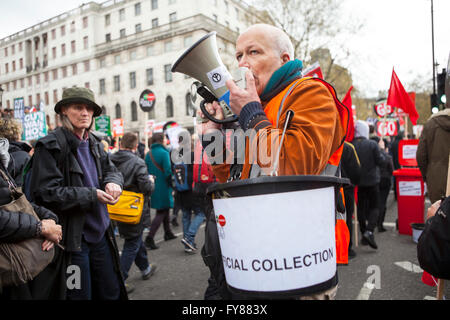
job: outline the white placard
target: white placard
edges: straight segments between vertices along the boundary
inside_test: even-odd
[[[324,282],[333,278],[336,272],[335,219],[334,194],[334,187],[320,189],[213,200],[223,261],[227,283],[237,289],[262,292],[271,292],[300,289]]]
[[[420,196],[422,195],[421,182],[419,181],[400,181],[399,184],[399,195],[402,196]]]
[[[207,73],[207,76],[210,82],[214,89],[215,90],[224,86],[225,86],[225,82],[229,79],[231,79],[231,76],[225,66],[221,65]]]
[[[414,159],[416,158],[416,154],[418,146],[419,145],[404,145],[403,148],[403,158],[406,159]]]

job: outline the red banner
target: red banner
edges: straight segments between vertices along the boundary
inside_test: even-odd
[[[319,64],[320,63],[316,62],[304,70],[303,75],[305,77],[315,77],[323,79],[323,75]]]

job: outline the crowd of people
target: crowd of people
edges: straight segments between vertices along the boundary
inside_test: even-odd
[[[147,250],[157,250],[155,235],[162,223],[165,241],[177,239],[170,226],[176,225],[178,208],[182,213],[182,236],[180,247],[186,254],[195,254],[201,246],[195,241],[200,225],[205,222],[205,242],[200,253],[210,273],[204,299],[241,299],[246,297],[230,290],[226,283],[214,209],[206,194],[207,187],[216,182],[223,183],[234,180],[244,180],[268,174],[275,166],[274,161],[264,165],[245,154],[243,162],[217,161],[219,157],[237,156],[232,152],[216,153],[213,160],[205,151],[214,140],[210,138],[224,129],[221,124],[208,120],[200,110],[197,115],[205,120],[197,125],[197,138],[191,140],[190,161],[173,161],[166,132],[153,132],[147,151],[136,134],[127,131],[120,140],[117,151],[112,153],[107,143],[92,133],[93,118],[101,114],[102,110],[96,103],[93,92],[85,88],[73,87],[64,90],[62,98],[54,107],[62,125],[31,145],[20,141],[20,126],[11,119],[1,119],[0,128],[0,242],[1,246],[37,238],[42,240],[42,251],[53,251],[53,258],[37,275],[9,284],[5,274],[0,277],[1,299],[28,299],[111,300],[126,299],[133,289],[127,281],[133,262],[139,268],[143,280],[150,279],[157,269],[156,263],[151,263]],[[391,142],[388,137],[377,138],[366,121],[357,120],[354,140],[346,143],[346,107],[340,103],[332,86],[320,79],[302,77],[302,62],[294,57],[293,46],[288,36],[276,27],[259,24],[251,27],[239,36],[236,43],[236,56],[239,66],[247,68],[245,90],[229,79],[226,83],[230,93],[230,108],[239,118],[238,126],[244,130],[254,130],[257,135],[245,141],[246,150],[253,145],[267,145],[270,152],[275,152],[267,142],[272,137],[282,137],[279,146],[280,156],[276,161],[277,175],[342,175],[352,182],[343,189],[345,206],[342,210],[347,216],[347,227],[351,233],[357,221],[362,244],[378,249],[374,234],[386,231],[383,225],[387,198],[393,185],[392,171],[399,167],[397,153],[399,136]],[[139,221],[133,224],[111,220],[107,209],[118,203],[124,191],[142,194],[144,203]],[[3,207],[22,194],[21,186],[29,204],[33,206],[37,217]],[[337,291],[337,276],[324,290],[299,297],[303,299],[334,299]],[[219,120],[224,118],[222,107],[216,102],[205,104],[206,109]],[[356,257],[351,240],[348,249],[349,258]],[[118,245],[117,236],[124,238],[122,249]],[[78,270],[79,279],[72,278],[69,269],[76,275]]]

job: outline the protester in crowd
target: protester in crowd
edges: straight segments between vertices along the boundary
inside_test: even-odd
[[[62,126],[51,132],[37,142],[33,161],[31,181],[32,198],[39,204],[55,212],[60,220],[64,231],[62,243],[65,247],[65,252],[57,250],[54,262],[45,271],[47,272],[42,282],[51,287],[50,298],[68,299],[72,300],[83,299],[100,299],[107,300],[126,299],[127,295],[121,273],[118,252],[106,205],[116,203],[122,191],[123,179],[121,174],[113,164],[98,138],[90,132],[93,124],[93,117],[101,114],[102,110],[95,102],[93,92],[87,88],[71,87],[63,91],[62,99],[55,106],[54,110],[59,115]],[[80,286],[67,288],[68,264],[79,267],[81,277]]]
[[[140,158],[144,160],[145,158],[145,138],[143,138],[139,143],[138,145],[137,154]]]
[[[379,232],[385,232],[386,230],[383,225],[386,213],[387,207],[387,200],[391,189],[393,172],[393,163],[392,158],[389,153],[388,145],[388,141],[385,139],[380,140],[380,151],[383,155],[386,160],[384,164],[380,166],[380,177],[379,190],[380,194],[379,215],[377,227]]]
[[[356,256],[356,252],[352,249],[353,243],[353,225],[354,205],[355,201],[354,196],[355,190],[355,186],[359,184],[361,173],[361,167],[359,159],[355,149],[353,145],[349,142],[345,141],[344,146],[343,152],[341,160],[341,173],[343,178],[349,178],[351,183],[350,185],[344,185],[344,193],[346,212],[346,221],[348,229],[349,229],[350,237],[348,252],[349,259],[350,259]]]
[[[136,134],[129,132],[124,134],[120,143],[120,150],[111,156],[111,160],[122,174],[124,178],[124,190],[140,193],[144,194],[144,210],[148,210],[147,206],[149,198],[154,187],[154,182],[148,174],[145,162],[136,153],[138,146],[138,139]],[[131,267],[134,262],[141,272],[142,279],[146,280],[150,278],[156,269],[156,265],[149,263],[146,249],[142,239],[143,231],[143,217],[141,214],[141,221],[137,224],[129,224],[118,221],[119,233],[125,240],[121,256],[121,263],[122,271],[125,281],[128,277],[128,274]],[[127,282],[126,284],[129,294],[131,287]]]
[[[192,191],[191,195],[192,199],[192,204],[189,210],[183,210],[183,238],[181,241],[185,247],[185,251],[189,253],[195,253],[197,250],[197,246],[195,242],[195,237],[201,224],[205,221],[205,214],[207,207],[207,189],[211,184],[215,182],[215,177],[206,155],[199,141],[197,139],[196,143],[193,141],[194,150],[192,170]]]
[[[336,102],[334,90],[325,83],[317,79],[301,79],[302,62],[294,59],[294,50],[288,36],[278,28],[267,25],[254,25],[240,35],[236,43],[236,58],[240,67],[246,67],[250,70],[246,74],[246,89],[241,89],[230,79],[226,83],[230,91],[230,103],[233,113],[239,116],[240,127],[244,130],[253,129],[257,133],[247,145],[267,143],[267,153],[272,154],[271,147],[267,141],[271,141],[272,135],[277,135],[280,142],[287,115],[291,116],[281,149],[282,156],[279,160],[278,175],[320,174],[325,171],[326,167],[332,171],[331,165],[327,167],[328,161],[342,145],[346,129],[340,120],[338,108],[345,108]],[[226,298],[233,297],[227,288],[223,271],[222,258],[219,246],[214,213],[208,212],[205,241],[202,254],[210,269],[213,276],[205,295]],[[228,178],[235,179],[244,179],[261,174],[267,174],[273,169],[274,159],[270,160],[268,165],[262,168],[250,163],[250,157],[246,157],[243,164],[236,163],[232,166],[226,163],[220,164],[212,162],[215,175],[219,182],[226,182]],[[214,131],[223,128],[220,124],[209,121],[198,126],[199,134],[203,135],[203,147],[206,148],[209,140],[207,135],[214,135]],[[208,111],[218,119],[223,119],[223,111],[218,103],[206,104]],[[329,299],[334,297],[337,285],[313,297],[320,299]],[[282,110],[278,111],[283,99]],[[216,284],[216,290],[210,287]],[[200,116],[206,118],[201,112]]]
[[[9,165],[8,169],[15,181],[18,186],[22,186],[22,176],[23,170],[26,164],[30,158],[30,152],[32,148],[28,143],[21,141],[22,129],[21,124],[14,119],[10,118],[2,118],[0,121],[0,137],[8,138],[9,144],[9,151],[12,160]]]
[[[156,215],[151,223],[150,230],[145,240],[145,245],[152,250],[160,248],[155,244],[154,237],[162,222],[163,223],[164,233],[164,240],[168,241],[176,238],[170,227],[169,212],[170,208],[173,208],[173,201],[171,181],[172,175],[169,150],[165,147],[167,144],[165,133],[157,132],[153,134],[151,141],[151,147],[145,158],[146,166],[147,164],[148,173],[155,176],[155,191],[154,191],[151,203],[151,207],[156,210]]]
[[[355,137],[352,142],[355,148],[361,163],[361,177],[358,186],[358,206],[357,210],[358,220],[360,226],[360,230],[362,234],[362,244],[369,244],[373,249],[378,249],[373,232],[378,223],[380,198],[379,193],[380,171],[380,167],[384,165],[386,161],[384,156],[380,150],[380,146],[373,140],[369,139],[369,125],[364,121],[358,120],[355,126]]]
[[[393,140],[391,144],[390,150],[390,154],[392,158],[394,169],[394,171],[400,169],[401,167],[399,163],[398,151],[399,147],[399,143],[404,137],[404,133],[403,131],[399,131],[397,135]],[[397,200],[396,178],[394,175],[393,180],[393,185],[395,200]]]
[[[421,134],[416,155],[417,162],[423,178],[427,185],[428,195],[429,199],[433,203],[439,200],[446,195],[446,188],[447,174],[449,162],[450,144],[450,111],[449,102],[447,102],[447,108],[432,115],[426,123]]]
[[[40,220],[29,214],[21,212],[8,211],[0,207],[0,243],[17,243],[30,238],[43,238],[42,250],[49,250],[54,247],[54,243],[59,243],[62,237],[62,229],[58,222],[58,217],[52,212],[43,207],[30,203]],[[23,285],[4,287],[0,283],[0,300],[34,299],[35,290],[39,291],[43,289],[37,287],[33,287],[29,282]],[[12,171],[6,169],[7,167],[11,168],[12,156],[8,152],[9,144],[8,140],[4,138],[0,138],[0,171],[6,175],[6,177],[14,183],[12,175]],[[3,206],[11,202],[12,198],[11,190],[8,182],[2,174],[0,174],[0,206]]]
[[[417,257],[421,268],[436,278],[450,280],[450,240],[449,236],[450,232],[450,195],[440,200],[435,202],[428,208],[425,226],[418,240],[417,249]]]

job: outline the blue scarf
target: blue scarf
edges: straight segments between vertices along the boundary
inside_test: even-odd
[[[296,59],[288,62],[274,72],[266,86],[260,98],[263,101],[268,101],[285,88],[289,84],[294,80],[302,77],[301,73],[303,66],[302,61]]]

